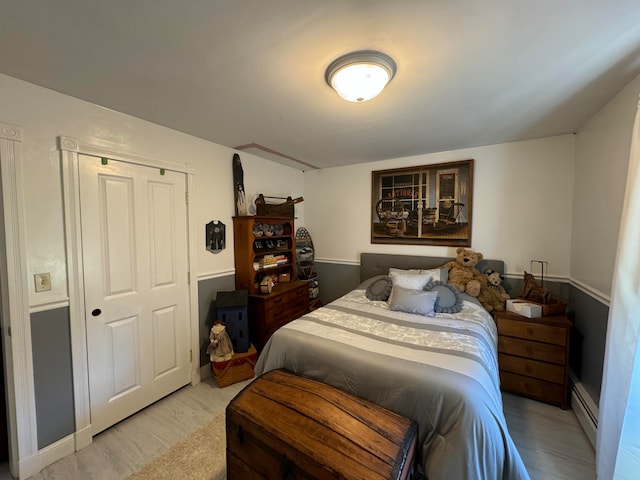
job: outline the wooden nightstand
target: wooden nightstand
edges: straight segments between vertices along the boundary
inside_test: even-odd
[[[498,355],[501,384],[501,389],[534,399],[557,405],[564,409],[568,409],[568,394],[567,396],[569,345],[571,322],[565,315],[528,318],[521,315],[506,311],[504,312],[493,312],[498,331]]]

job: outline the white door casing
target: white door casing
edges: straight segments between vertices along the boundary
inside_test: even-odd
[[[185,174],[89,156],[79,155],[80,204],[85,295],[85,307],[92,434],[96,434],[168,394],[189,383],[189,313],[186,195]]]
[[[80,142],[74,138],[61,136],[58,140],[58,148],[61,153],[67,262],[67,268],[71,335],[75,417],[74,449],[79,450],[92,443],[92,431],[89,394],[89,372],[87,346],[87,334],[85,322],[85,298],[83,276],[84,267],[82,255],[82,241],[80,229],[79,159],[81,154],[100,157],[105,157],[127,163],[152,167],[185,174],[188,190],[193,198],[195,170],[188,164],[181,164],[156,158],[151,158],[129,153],[120,153],[123,148],[118,145],[102,146]],[[195,220],[194,204],[192,200],[188,204],[188,225],[187,232],[189,239],[189,300],[190,348],[196,352],[199,347],[197,282],[194,280],[197,269],[195,259],[195,237],[189,233]],[[200,368],[197,362],[191,362],[191,384],[197,384],[200,380]]]
[[[40,468],[38,456],[34,382],[27,279],[27,259],[22,190],[22,174],[21,153],[22,131],[19,127],[0,122],[0,204],[1,208],[0,229],[4,238],[0,240],[0,276],[2,335],[4,350],[4,361],[9,437],[9,461],[11,474],[15,477],[26,478],[36,474]]]

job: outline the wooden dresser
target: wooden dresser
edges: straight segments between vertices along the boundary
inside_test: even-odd
[[[227,480],[259,479],[287,479],[408,480],[412,478],[414,460],[416,456],[417,424],[410,419],[320,382],[292,374],[285,370],[272,370],[257,378],[231,401],[226,410]]]
[[[507,311],[494,313],[498,331],[498,355],[501,384],[503,390],[518,394],[541,401],[557,405],[564,409],[568,408],[568,369],[569,345],[571,322],[565,315],[549,316],[538,318],[529,318]]]
[[[255,294],[249,296],[249,310],[250,336],[253,343],[260,352],[274,332],[283,325],[309,312],[309,292],[308,281],[295,281],[276,285],[271,294]]]
[[[259,353],[276,329],[309,312],[309,282],[297,280],[294,218],[278,216],[246,216],[233,218],[234,236],[235,285],[237,290],[247,290],[249,294],[248,318],[249,324],[249,337]],[[270,293],[262,293],[260,283],[268,277],[277,283]]]

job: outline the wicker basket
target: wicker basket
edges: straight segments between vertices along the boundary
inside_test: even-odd
[[[253,378],[255,376],[254,372],[254,368],[257,358],[257,352],[254,346],[250,345],[248,352],[244,353],[236,353],[231,360],[219,362],[211,362],[211,366],[214,377],[218,386],[222,388],[235,383]]]

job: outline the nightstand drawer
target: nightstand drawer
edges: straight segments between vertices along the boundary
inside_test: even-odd
[[[565,397],[565,389],[563,385],[549,382],[515,374],[501,371],[500,374],[501,384],[501,388],[506,391],[524,395],[539,400],[556,404],[564,405],[566,401]]]
[[[520,338],[559,345],[566,346],[567,340],[566,329],[561,327],[511,319],[509,318],[497,317],[497,325],[500,335]]]
[[[509,337],[505,337],[501,335],[498,340],[498,352],[503,353],[557,364],[564,365],[566,361],[566,351],[565,347],[544,343],[536,342]]]
[[[563,384],[565,380],[565,368],[561,365],[556,365],[529,359],[509,355],[499,354],[499,362],[500,370],[513,373],[527,376],[560,384]]]

